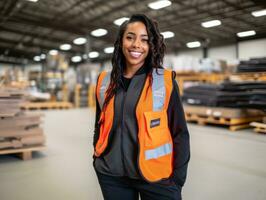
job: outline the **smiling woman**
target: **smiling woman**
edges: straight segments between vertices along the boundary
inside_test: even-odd
[[[102,191],[104,199],[111,200],[123,199],[137,200],[139,195],[142,200],[181,200],[181,189],[185,181],[190,154],[189,145],[189,136],[178,92],[178,87],[175,81],[175,73],[162,67],[165,48],[163,37],[160,33],[156,22],[144,15],[138,14],[133,16],[121,25],[114,47],[112,62],[113,67],[111,72],[102,72],[98,78],[96,90],[97,103],[94,142],[94,165]]]

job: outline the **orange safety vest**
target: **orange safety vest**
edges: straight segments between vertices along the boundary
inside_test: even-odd
[[[150,87],[150,77],[147,77],[139,100],[136,109],[136,114],[138,125],[138,134],[139,150],[138,163],[141,174],[147,181],[152,182],[160,181],[161,179],[168,178],[172,174],[173,168],[173,143],[170,131],[168,127],[168,123],[167,110],[173,86],[172,81],[172,72],[164,69],[158,69],[158,75],[155,68],[152,74],[152,83]],[[113,124],[114,114],[114,96],[109,102],[104,111],[102,110],[99,122],[100,126],[99,138],[96,144],[95,151],[95,156],[98,157],[102,154],[108,145],[109,136]],[[110,81],[110,72],[102,72],[99,76],[96,91],[97,100],[102,108],[103,104],[106,95],[106,91]]]

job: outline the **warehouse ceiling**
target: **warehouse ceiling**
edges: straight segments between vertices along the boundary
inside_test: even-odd
[[[52,49],[59,50],[59,46],[66,43],[72,45],[71,49],[63,52],[69,57],[77,55],[82,55],[91,51],[98,51],[101,55],[95,60],[103,60],[110,58],[110,54],[103,53],[103,49],[112,45],[115,39],[118,26],[113,23],[116,19],[123,17],[128,17],[132,14],[137,13],[144,13],[158,21],[161,32],[170,31],[174,32],[175,36],[166,40],[167,48],[167,52],[176,52],[181,49],[186,49],[186,43],[193,41],[200,41],[203,46],[211,46],[224,45],[232,43],[236,43],[239,39],[236,35],[237,32],[255,30],[257,38],[266,37],[266,16],[260,17],[255,17],[251,15],[252,11],[266,9],[265,0],[172,0],[172,5],[159,10],[151,10],[147,5],[155,0],[40,0],[36,2],[32,2],[27,0],[0,0],[0,61],[6,60],[12,62],[27,62],[27,60],[32,60],[35,55],[46,54]],[[210,28],[201,27],[201,23],[210,20],[219,20],[223,23],[219,26]],[[95,37],[90,34],[92,30],[103,28],[109,32],[101,37]],[[86,44],[82,45],[77,45],[73,44],[73,40],[79,37],[85,37],[88,39]]]

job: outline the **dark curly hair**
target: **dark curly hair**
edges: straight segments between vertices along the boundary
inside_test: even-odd
[[[122,44],[123,36],[126,30],[128,24],[135,22],[141,22],[145,25],[147,30],[148,36],[149,51],[145,61],[144,65],[148,73],[148,76],[151,76],[152,70],[153,68],[157,69],[162,67],[166,47],[165,45],[163,36],[160,33],[157,22],[149,18],[143,14],[135,14],[130,17],[130,19],[122,24],[118,32],[118,35],[114,44],[114,50],[112,58],[112,65],[111,78],[109,86],[107,90],[107,95],[103,107],[104,109],[110,100],[116,93],[122,82],[123,69],[126,65],[125,58],[122,51]]]

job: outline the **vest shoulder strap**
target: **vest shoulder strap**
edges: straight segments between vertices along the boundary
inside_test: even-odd
[[[163,109],[163,108],[167,108],[171,93],[172,89],[172,71],[164,69],[154,69],[152,75],[153,80],[152,84],[153,106],[153,111],[159,111]]]

